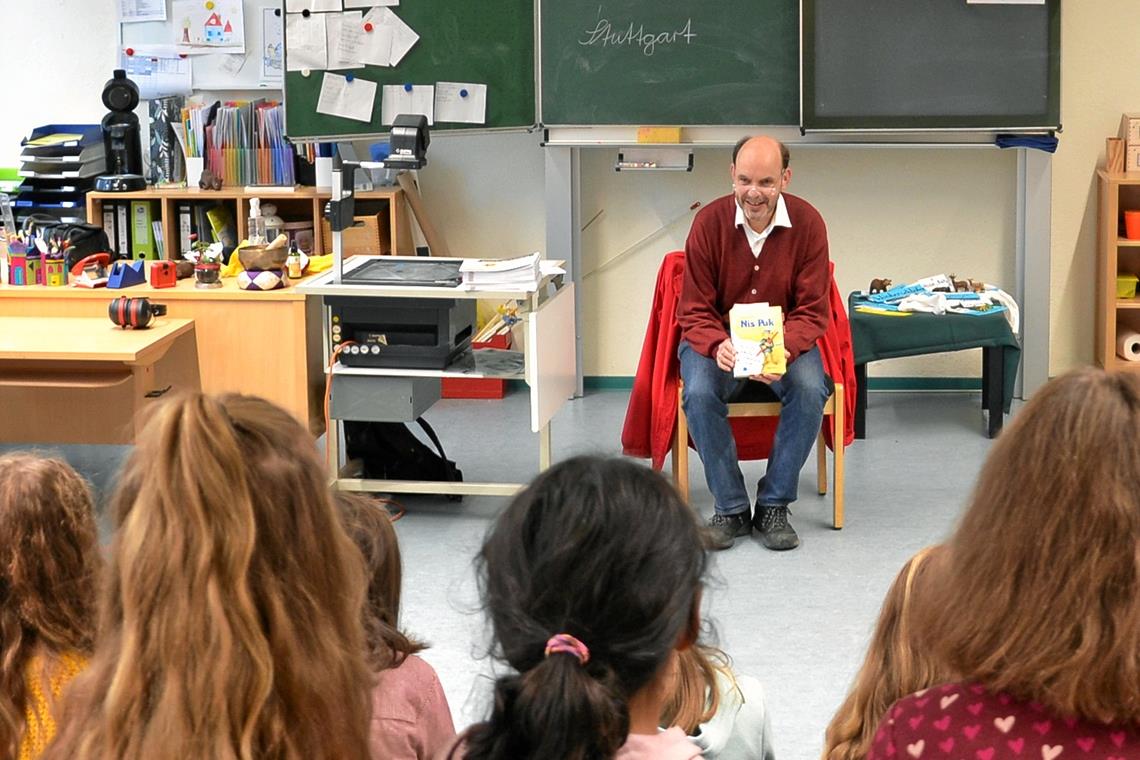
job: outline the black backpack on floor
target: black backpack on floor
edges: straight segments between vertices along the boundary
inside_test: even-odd
[[[462,473],[454,461],[448,459],[434,430],[421,416],[415,420],[435,447],[434,451],[417,438],[406,424],[400,422],[344,421],[347,459],[361,459],[363,465],[362,477],[367,479],[444,481],[449,482],[463,482]],[[462,496],[450,495],[449,500],[460,501]]]

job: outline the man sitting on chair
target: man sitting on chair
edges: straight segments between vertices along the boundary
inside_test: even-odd
[[[684,387],[682,401],[692,439],[704,466],[706,481],[715,501],[715,513],[707,523],[715,549],[731,548],[736,537],[749,535],[754,526],[768,549],[785,550],[798,546],[799,538],[788,520],[788,505],[796,499],[800,471],[820,430],[825,404],[832,391],[816,343],[828,327],[830,274],[826,230],[820,213],[803,199],[782,192],[791,180],[787,147],[772,138],[760,136],[740,140],[734,149],[731,167],[733,193],[711,202],[696,215],[686,242],[685,276],[677,314],[682,333],[678,354]],[[753,381],[767,384],[781,403],[781,413],[764,477],[760,479],[753,517],[726,408]],[[729,311],[735,303],[765,302],[780,306],[785,316],[784,342],[788,365],[786,375],[760,375],[740,380],[733,378],[735,353],[727,328]]]

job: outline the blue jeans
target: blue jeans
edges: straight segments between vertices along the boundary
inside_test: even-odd
[[[727,402],[740,392],[749,379],[737,379],[717,366],[715,359],[701,355],[682,339],[679,349],[681,379],[684,383],[682,400],[691,436],[704,467],[707,484],[714,498],[716,513],[729,515],[749,512],[750,504],[738,460],[736,445],[727,416]],[[769,386],[781,403],[782,407],[766,471],[756,501],[758,506],[786,506],[797,498],[799,474],[821,429],[824,406],[833,389],[824,371],[818,348],[814,346],[788,365],[786,374]]]

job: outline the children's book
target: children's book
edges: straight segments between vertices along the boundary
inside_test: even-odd
[[[784,374],[786,370],[786,359],[784,347],[782,308],[763,303],[735,304],[729,311],[730,334],[736,354],[734,377],[740,378],[763,374]]]

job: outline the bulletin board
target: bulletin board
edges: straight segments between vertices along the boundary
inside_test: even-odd
[[[280,92],[280,85],[267,87],[261,84],[261,56],[263,44],[261,28],[261,16],[263,9],[280,10],[282,0],[243,0],[245,39],[245,61],[237,73],[231,73],[223,67],[228,56],[224,54],[194,55],[192,82],[195,90],[216,90],[237,91],[250,90]],[[169,14],[171,3],[167,2],[168,17],[166,21],[123,23],[122,28],[122,48],[133,45],[170,44],[175,41],[175,20]]]
[[[479,3],[468,0],[409,0],[391,9],[421,37],[399,64],[393,67],[367,66],[335,73],[351,73],[357,78],[377,83],[377,96],[370,123],[316,112],[323,72],[314,71],[307,77],[298,71],[287,71],[285,80],[286,132],[291,139],[348,138],[386,132],[389,128],[382,123],[380,91],[383,85],[431,85],[439,81],[487,84],[485,124],[436,124],[432,129],[531,128],[536,124],[535,0],[488,0]]]

